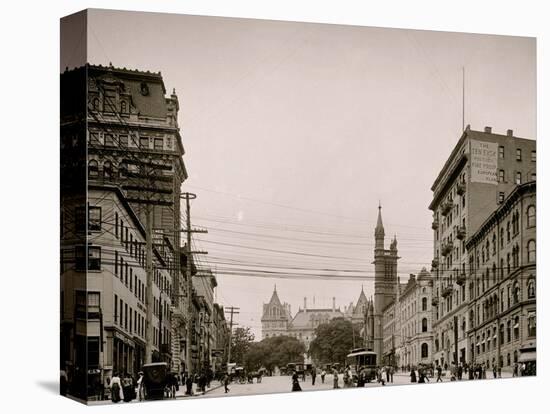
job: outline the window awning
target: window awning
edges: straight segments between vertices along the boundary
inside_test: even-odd
[[[518,361],[521,362],[536,361],[536,351],[532,351],[530,352],[525,352],[520,354]]]
[[[495,333],[493,337],[493,339],[497,339],[497,334]]]
[[[515,329],[519,328],[519,323],[517,323],[512,327]]]

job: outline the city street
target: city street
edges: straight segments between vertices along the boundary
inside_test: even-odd
[[[234,383],[229,386],[230,392],[225,395],[223,386],[213,389],[205,394],[206,397],[221,396],[232,396],[290,392],[291,390],[291,378],[288,376],[275,376],[271,377],[264,377],[261,383],[245,384]],[[303,391],[326,390],[333,389],[333,377],[331,373],[325,377],[325,382],[321,384],[320,376],[317,376],[316,385],[312,386],[311,381],[311,377],[307,377],[305,382],[300,381],[300,385]],[[400,385],[411,384],[409,375],[405,373],[399,373],[394,375],[394,382],[385,385]],[[370,382],[365,388],[381,387],[382,385],[376,382]],[[342,374],[339,377],[339,385],[343,390],[343,383]],[[443,382],[449,382],[451,377],[447,375],[443,377]],[[503,378],[510,378],[511,374],[503,373]],[[430,383],[435,383],[436,378],[429,378]],[[214,387],[218,384],[213,383]]]

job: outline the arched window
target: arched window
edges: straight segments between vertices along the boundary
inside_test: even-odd
[[[527,209],[527,228],[536,226],[536,209],[534,205],[530,205]]]
[[[112,170],[113,172],[112,164],[110,161],[106,161],[103,165],[103,172],[104,178],[112,178]]]
[[[426,343],[422,343],[421,348],[421,359],[428,358],[428,344]]]
[[[529,279],[527,288],[528,296],[529,299],[534,298],[535,298],[536,294],[535,284],[535,280],[532,278],[530,279]]]
[[[511,340],[511,321],[508,321],[507,324],[506,335],[507,333],[507,342],[510,342]]]
[[[527,261],[531,263],[536,261],[536,244],[535,240],[530,240],[527,244]]]
[[[119,175],[122,179],[123,178],[127,176],[128,168],[127,163],[123,162],[122,162],[119,167]],[[273,315],[273,309],[270,310],[270,315]]]
[[[428,323],[427,318],[423,318],[422,321],[422,332],[427,332],[428,330]]]
[[[98,98],[94,98],[93,101],[92,105],[93,111],[99,111],[99,100]]]
[[[124,114],[125,113],[127,112],[127,106],[126,101],[121,101],[120,106],[120,112]]]
[[[422,311],[426,311],[427,309],[427,299],[428,298],[424,297],[422,299]]]
[[[89,161],[88,166],[88,174],[89,178],[97,178],[98,176],[98,163],[97,161],[92,159],[92,160]]]
[[[520,289],[519,284],[517,281],[514,283],[513,290],[513,304],[517,304],[519,302],[520,298]]]
[[[509,354],[508,352],[507,357],[507,366],[510,366],[511,364],[510,352]]]

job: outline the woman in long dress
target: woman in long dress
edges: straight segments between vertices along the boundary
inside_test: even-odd
[[[111,377],[110,385],[111,395],[111,399],[113,403],[117,403],[123,398],[122,393],[122,387],[120,378],[117,373],[114,373],[112,379]]]
[[[298,374],[297,374],[295,370],[292,376],[292,391],[302,391],[301,387],[300,387]]]

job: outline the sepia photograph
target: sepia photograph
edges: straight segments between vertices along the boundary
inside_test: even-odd
[[[520,379],[537,375],[537,40],[529,37],[98,9],[87,9],[60,19],[60,284],[59,359],[60,394],[90,406],[324,390],[430,385],[436,393],[440,383]]]

